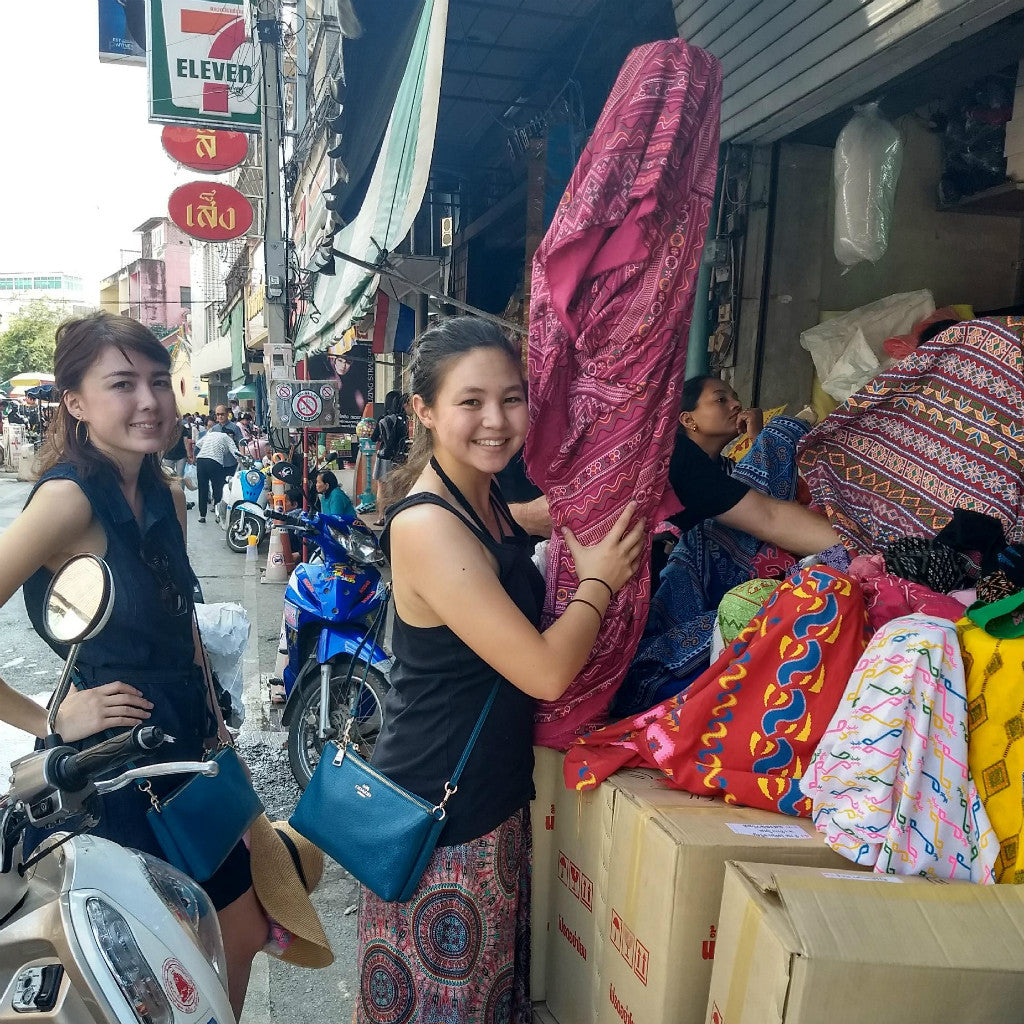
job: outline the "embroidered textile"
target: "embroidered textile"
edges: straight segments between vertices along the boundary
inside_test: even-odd
[[[967,606],[952,595],[938,594],[922,584],[913,583],[885,571],[883,555],[857,556],[850,564],[848,573],[861,584],[866,599],[870,629],[877,630],[896,618],[916,612],[920,612],[937,618],[955,621],[962,617]]]
[[[678,541],[661,576],[640,644],[612,706],[619,717],[637,714],[684,689],[709,664],[716,610],[728,591],[756,576],[784,579],[796,564],[792,556],[745,533],[708,518],[684,533]],[[780,500],[792,500],[796,491],[796,447],[808,428],[805,421],[779,416],[765,426],[744,458],[735,466],[727,459],[720,460],[731,475],[751,487]]]
[[[1011,542],[1024,539],[1024,481],[1019,468],[1024,464],[1024,390],[1021,345],[1024,318],[995,318],[960,323],[925,343],[860,390],[808,434],[801,445],[799,464],[809,484],[815,506],[822,508],[845,543],[860,553],[868,553],[904,536],[934,536],[946,524],[956,507],[974,509],[1000,519]]]
[[[763,609],[711,667],[684,692],[635,717],[608,726],[580,738],[565,756],[564,776],[567,787],[581,789],[595,786],[623,766],[648,766],[665,772],[670,786],[706,796],[722,796],[727,802],[809,817],[812,803],[799,790],[799,780],[839,702],[867,640],[864,604],[859,585],[836,570],[814,567],[795,572],[774,592]]]
[[[717,621],[724,644],[731,644],[758,613],[779,585],[779,580],[758,578],[750,580],[731,589],[723,598],[719,605],[717,613]]]
[[[962,619],[957,625],[964,661],[967,684],[969,738],[969,765],[1000,847],[995,870],[996,882],[1024,884],[1024,847],[1021,842],[1024,814],[1021,807],[1024,800],[1024,688],[1021,681],[1021,667],[1024,660],[1024,639],[996,639],[969,619]]]
[[[582,543],[592,544],[605,535],[630,500],[638,501],[639,513],[651,525],[680,508],[663,502],[680,398],[695,285],[715,187],[722,74],[717,59],[677,38],[637,47],[627,58],[534,260],[531,296],[529,362],[531,427],[525,451],[530,477],[545,491],[556,528],[549,547],[545,625],[560,615],[578,584],[557,526],[570,525]],[[588,663],[559,702],[538,703],[536,742],[551,746],[567,746],[580,728],[603,718],[643,631],[650,594],[649,574],[641,571],[614,599]]]
[[[832,848],[850,860],[884,873],[930,875],[949,880],[992,882],[999,846],[968,768],[967,688],[957,632],[953,623],[917,613],[892,620],[875,634],[857,665],[832,720],[801,783],[802,792],[813,801],[813,822]]]
[[[533,1018],[529,993],[531,829],[528,810],[521,810],[483,837],[461,845],[437,848],[415,893],[407,903],[387,903],[363,887],[360,894],[357,960],[361,979],[356,1024],[416,1024],[429,1021],[450,1024],[531,1024]]]

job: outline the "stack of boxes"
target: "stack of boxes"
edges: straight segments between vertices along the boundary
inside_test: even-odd
[[[872,1008],[898,996],[902,1021],[961,1020],[975,1022],[1018,1019],[1024,1002],[1024,887],[947,884],[866,873],[828,848],[809,821],[731,805],[669,789],[660,773],[639,769],[621,771],[596,789],[578,793],[563,787],[560,755],[537,749],[535,834],[532,997],[545,1003],[534,1019],[548,1024],[813,1024],[882,1019]],[[955,992],[978,999],[963,1016],[943,1016],[933,1008],[953,1005]]]

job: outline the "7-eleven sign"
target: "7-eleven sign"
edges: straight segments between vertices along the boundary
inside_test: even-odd
[[[260,126],[260,77],[259,48],[249,16],[250,4],[245,0],[151,0],[148,5],[150,50],[148,56],[150,99],[150,120],[162,123],[182,123],[257,131]]]

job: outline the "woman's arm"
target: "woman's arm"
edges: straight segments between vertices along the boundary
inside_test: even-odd
[[[775,544],[787,551],[800,556],[815,554],[839,543],[840,539],[830,526],[826,518],[805,508],[797,503],[777,500],[751,489],[735,506],[714,517],[721,523],[748,533],[761,540]]]
[[[610,600],[609,587],[614,593],[635,573],[642,549],[644,523],[630,524],[636,509],[631,504],[602,541],[591,547],[582,547],[569,530],[564,533],[580,579],[595,578],[607,582],[582,582],[576,595],[582,600],[567,607],[561,617],[541,634],[519,610],[501,586],[484,548],[456,516],[436,506],[424,505],[408,509],[394,521],[391,534],[391,558],[396,584],[396,599],[402,619],[416,625],[445,624],[497,672],[530,696],[551,701],[559,698],[586,663]]]
[[[51,567],[83,549],[93,520],[90,503],[77,484],[69,480],[50,480],[41,485],[27,507],[0,536],[0,605],[4,605],[35,571],[46,564]],[[134,688],[119,681],[84,691],[70,691],[57,716],[57,727],[66,740],[80,739],[107,728],[130,727],[149,717],[150,703]],[[47,735],[46,710],[0,679],[0,720],[39,737]]]

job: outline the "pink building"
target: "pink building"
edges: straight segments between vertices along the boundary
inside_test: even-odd
[[[166,217],[157,217],[148,220],[134,230],[141,235],[141,251],[136,258],[102,281],[100,287],[101,309],[129,316],[152,328],[166,328],[169,332],[184,324],[191,309],[190,264],[191,239]]]

